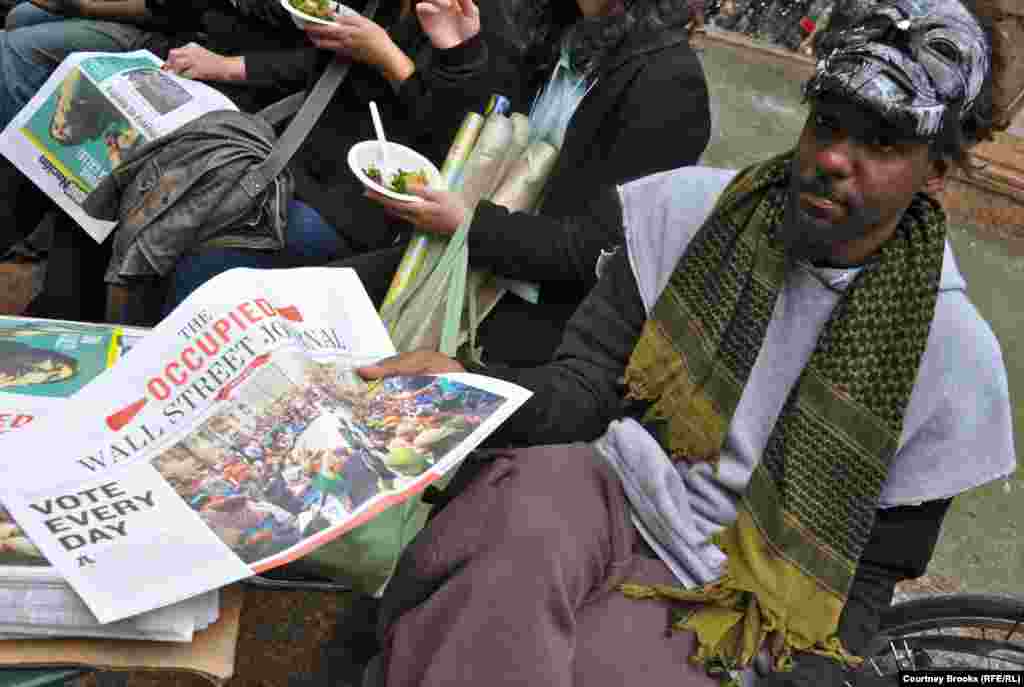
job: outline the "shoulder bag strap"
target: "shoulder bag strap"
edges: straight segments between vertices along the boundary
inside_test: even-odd
[[[241,186],[254,198],[272,182],[288,163],[319,118],[349,71],[351,61],[335,57],[329,64],[313,88],[302,102],[303,93],[294,94],[266,108],[257,115],[272,123],[283,119],[292,113],[299,102],[303,104],[276,143],[264,163],[251,169],[241,181]],[[362,14],[369,19],[374,17],[380,0],[369,0]]]

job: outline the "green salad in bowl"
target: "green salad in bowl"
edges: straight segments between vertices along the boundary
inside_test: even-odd
[[[416,151],[403,145],[392,142],[382,143],[375,139],[362,141],[353,145],[347,156],[349,167],[359,180],[367,187],[378,193],[403,202],[423,202],[422,198],[410,192],[416,185],[437,189],[445,187],[439,171],[432,161]]]
[[[335,4],[329,0],[288,0],[288,3],[295,9],[304,14],[324,20],[329,21],[333,20],[335,15],[334,10]]]
[[[414,171],[407,171],[400,168],[391,176],[386,184],[382,173],[378,167],[372,164],[363,169],[367,177],[382,186],[386,186],[397,193],[408,194],[410,184],[414,185],[425,186],[429,185],[429,178],[426,170],[422,169]]]

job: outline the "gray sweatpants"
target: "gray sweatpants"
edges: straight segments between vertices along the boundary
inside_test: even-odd
[[[677,685],[681,687],[710,687],[719,684],[687,661],[695,646],[692,633],[667,634],[668,609],[662,602],[629,600],[615,589],[623,581],[676,584],[669,570],[662,562],[639,552],[638,534],[629,520],[626,500],[617,477],[588,444],[531,448],[501,453],[434,519],[405,552],[383,602],[383,668],[387,687],[475,685],[542,685],[546,687],[645,685]]]

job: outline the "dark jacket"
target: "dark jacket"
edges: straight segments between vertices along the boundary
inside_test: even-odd
[[[482,33],[449,50],[438,50],[432,47],[414,15],[399,19],[394,15],[397,4],[384,2],[377,20],[416,65],[416,71],[395,90],[373,67],[354,63],[346,80],[292,162],[298,198],[315,208],[350,245],[352,252],[363,252],[392,245],[402,226],[389,220],[378,205],[363,197],[364,188],[348,167],[346,156],[352,144],[375,137],[367,103],[377,101],[388,138],[416,150],[440,166],[466,112],[481,111],[491,93],[503,93],[515,102],[520,100],[519,50],[510,38],[510,30],[498,2],[480,2]]]
[[[601,252],[622,242],[621,207],[614,187],[645,175],[697,163],[710,138],[710,110],[708,90],[702,66],[688,42],[687,31],[682,27],[648,35],[632,35],[603,66],[598,80],[572,117],[556,167],[546,186],[539,216],[510,211],[486,201],[479,202],[469,234],[469,258],[472,267],[490,270],[500,276],[540,283],[540,302],[534,305],[507,293],[480,326],[479,337],[485,360],[519,366],[539,365],[551,359],[571,315],[596,282],[596,262]],[[402,246],[338,263],[356,269],[375,302],[382,300],[402,253]]]
[[[651,35],[632,35],[602,69],[598,81],[572,118],[557,165],[546,187],[540,217],[511,212],[485,201],[479,205],[469,235],[470,265],[491,270],[498,275],[540,283],[540,303],[534,306],[509,293],[481,325],[480,335],[486,359],[521,365],[536,365],[550,359],[560,341],[565,324],[596,280],[595,265],[600,252],[622,242],[620,212],[612,187],[660,171],[695,164],[709,142],[711,121],[708,89],[701,64],[689,44],[686,29],[680,28]],[[606,219],[602,221],[572,219],[583,216]]]
[[[226,0],[146,0],[150,12],[160,19],[170,34],[169,47],[179,47],[193,40],[221,55],[245,57],[246,80],[241,82],[209,82],[211,86],[227,95],[243,111],[252,112],[305,88],[317,66],[318,52],[294,23],[277,0],[242,0],[236,3]]]

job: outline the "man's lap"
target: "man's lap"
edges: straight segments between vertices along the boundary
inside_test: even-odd
[[[554,574],[575,618],[565,620],[572,626],[571,669],[574,684],[609,685],[672,683],[702,687],[718,684],[686,661],[693,650],[693,636],[685,632],[667,636],[668,608],[661,602],[629,600],[615,588],[626,579],[649,584],[674,584],[674,577],[661,561],[641,553],[622,490],[615,475],[589,445],[575,444],[497,452],[493,463],[481,469],[465,489],[435,517],[407,551],[383,600],[384,627],[391,626],[384,639],[388,647],[389,675],[409,676],[409,670],[394,663],[429,663],[432,674],[468,676],[475,669],[506,672],[487,681],[515,683],[508,671],[531,671],[498,648],[496,663],[451,661],[424,655],[427,641],[420,636],[425,628],[448,626],[458,642],[467,641],[466,627],[483,629],[496,622],[493,630],[513,637],[519,624],[529,625],[531,618],[515,616],[517,606],[527,607],[549,593],[541,579]],[[473,581],[487,587],[474,592],[466,577],[454,580],[467,568],[475,569]],[[447,622],[445,604],[468,620]],[[551,636],[555,647],[565,640],[560,632]],[[486,638],[476,647],[480,653],[490,650]],[[466,611],[469,604],[480,604],[480,611]],[[494,618],[500,606],[507,611],[501,618]],[[438,638],[442,654],[446,641]]]
[[[690,663],[689,658],[697,648],[693,632],[667,632],[670,620],[668,607],[664,602],[653,600],[637,601],[618,593],[612,593],[582,608],[578,613],[574,665],[575,684],[588,686],[639,685],[677,685],[681,687],[718,687],[720,682],[708,676],[703,669]],[[659,560],[642,556],[636,557],[625,576],[628,581],[646,585],[660,584],[673,585],[678,584],[666,565]]]

